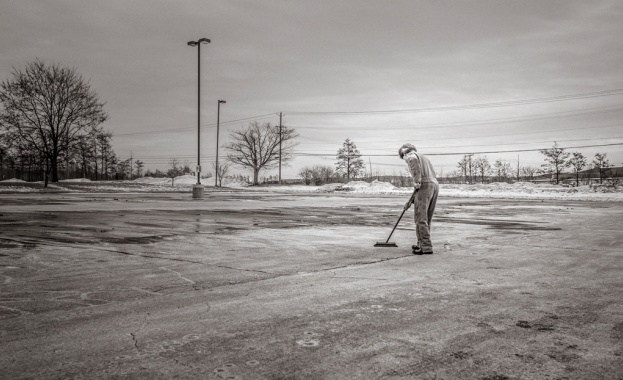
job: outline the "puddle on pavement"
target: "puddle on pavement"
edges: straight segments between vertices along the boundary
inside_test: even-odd
[[[501,230],[508,230],[538,231],[548,230],[546,231],[560,230],[561,228],[557,227],[543,226],[537,225],[538,222],[516,221],[488,219],[472,218],[457,218],[453,217],[439,216],[434,219],[435,222],[455,223],[464,224],[482,225],[491,228]]]
[[[373,206],[351,207],[272,207],[264,209],[214,210],[197,212],[166,210],[135,211],[131,210],[98,212],[61,212],[5,213],[0,216],[0,237],[6,236],[14,239],[51,241],[65,243],[94,244],[148,244],[183,236],[202,234],[234,234],[248,230],[268,229],[279,230],[315,227],[332,227],[339,225],[352,227],[367,226],[387,228],[394,224],[400,212],[400,206]],[[514,231],[558,230],[561,229],[535,221],[520,220],[521,216],[531,215],[533,206],[519,207],[510,204],[503,212],[485,206],[448,204],[439,206],[434,221],[444,223],[475,224],[510,233]],[[412,216],[405,216],[402,227],[413,224]],[[485,217],[494,214],[507,218],[518,217],[514,220]],[[2,244],[14,244],[13,240]]]
[[[19,246],[18,244],[8,243],[4,243],[0,242],[0,249],[11,248],[18,248]],[[0,254],[0,256],[6,256],[8,255]]]

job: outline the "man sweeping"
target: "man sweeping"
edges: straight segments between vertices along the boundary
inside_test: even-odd
[[[415,191],[417,190],[415,197],[410,199],[404,207],[408,208],[413,199],[414,209],[414,218],[416,226],[417,245],[412,246],[413,254],[420,255],[433,253],[433,248],[430,236],[430,229],[438,195],[439,189],[439,185],[432,165],[428,158],[417,151],[414,145],[408,143],[403,145],[399,150],[399,156],[407,163],[409,171],[413,179]]]

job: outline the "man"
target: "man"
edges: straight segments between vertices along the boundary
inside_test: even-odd
[[[405,160],[414,182],[414,187],[417,192],[414,201],[414,216],[416,227],[416,232],[418,243],[412,247],[413,253],[417,255],[433,253],[433,248],[430,236],[430,228],[436,204],[439,189],[439,185],[432,165],[428,158],[418,152],[413,144],[406,143],[399,150],[399,154],[400,158]],[[405,207],[410,207],[411,198],[407,203]]]

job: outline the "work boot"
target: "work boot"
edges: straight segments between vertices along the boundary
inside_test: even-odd
[[[418,255],[429,254],[433,254],[433,252],[432,250],[428,251],[424,251],[418,246],[413,244],[412,249],[413,254]]]

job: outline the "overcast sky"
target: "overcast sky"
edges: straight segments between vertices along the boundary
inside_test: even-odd
[[[11,71],[37,59],[78,69],[100,96],[110,117],[103,127],[114,133],[113,146],[121,160],[132,156],[145,162],[148,168],[165,168],[172,157],[197,165],[197,48],[188,47],[186,42],[208,37],[212,43],[201,47],[202,164],[205,172],[215,159],[217,100],[222,98],[220,134],[221,147],[227,140],[228,132],[248,126],[248,121],[279,123],[278,112],[283,112],[283,122],[300,133],[296,159],[283,172],[284,178],[293,178],[302,166],[317,164],[334,166],[336,152],[346,138],[353,140],[371,169],[389,174],[404,170],[404,164],[396,155],[399,146],[410,141],[431,158],[439,174],[454,171],[462,153],[480,153],[491,161],[500,158],[515,165],[540,166],[544,161],[538,152],[492,153],[547,148],[555,142],[592,158],[596,152],[607,152],[610,162],[619,166],[623,161],[623,145],[579,147],[623,142],[623,1],[476,0],[472,1],[399,1],[311,0],[307,1],[123,0],[0,0],[0,80],[10,79]]]

